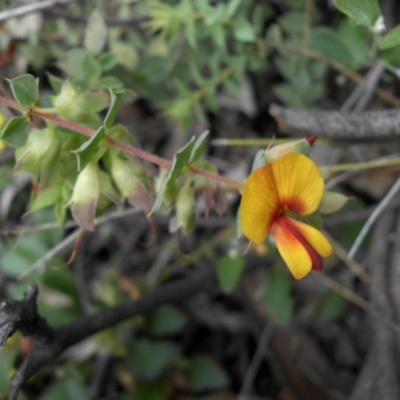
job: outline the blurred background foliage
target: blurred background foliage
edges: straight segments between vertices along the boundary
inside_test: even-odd
[[[235,241],[234,224],[239,198],[230,192],[227,214],[221,219],[198,212],[198,224],[194,233],[177,244],[170,236],[166,217],[154,216],[157,234],[153,242],[145,218],[136,214],[110,219],[97,227],[96,233],[84,237],[72,267],[65,267],[74,238],[74,225],[66,208],[77,175],[75,156],[70,154],[86,141],[57,128],[56,134],[50,133],[53,148],[60,148],[45,178],[52,182],[53,191],[38,199],[30,183],[32,174],[43,178],[43,169],[25,159],[23,166],[30,174],[14,172],[14,150],[7,146],[2,147],[0,183],[0,216],[2,224],[0,287],[2,295],[20,298],[29,283],[36,280],[40,287],[39,311],[53,326],[66,323],[84,315],[131,299],[194,266],[205,267],[209,258],[216,261],[221,290],[178,306],[166,306],[101,333],[68,352],[62,362],[44,370],[30,381],[20,399],[98,399],[155,400],[204,398],[211,399],[233,399],[240,391],[262,337],[254,315],[259,310],[258,319],[294,332],[293,347],[305,335],[313,355],[324,365],[316,363],[327,393],[331,387],[347,399],[369,343],[362,297],[367,291],[337,256],[326,262],[331,280],[294,282],[283,267],[272,244],[259,246],[245,258]],[[98,130],[110,103],[108,89],[126,91],[116,122],[126,125],[115,130],[115,137],[169,157],[193,135],[211,127],[210,138],[269,138],[276,133],[276,124],[266,112],[272,100],[294,107],[339,109],[356,86],[354,74],[365,75],[378,61],[384,65],[383,87],[398,93],[399,33],[395,26],[388,34],[377,24],[380,13],[377,2],[357,0],[337,0],[338,11],[330,1],[302,0],[269,1],[247,0],[143,0],[71,1],[16,18],[4,18],[0,30],[0,74],[9,80],[27,72],[39,78],[42,107],[56,107],[63,118]],[[367,216],[365,210],[377,202],[393,181],[392,176],[366,173],[335,189],[359,198],[345,206],[342,215],[361,215],[356,221],[328,219],[327,228],[339,241],[340,250],[350,248]],[[256,151],[255,147],[206,147],[204,155],[224,173],[238,179],[245,179]],[[253,395],[265,398],[290,398],[287,381],[277,369],[275,357],[265,357],[253,379]],[[15,335],[0,352],[0,399],[7,399],[9,377],[15,365],[30,349],[30,339]],[[340,154],[334,161],[371,158],[399,150],[395,146],[340,148],[330,146],[327,152]],[[73,179],[63,190],[53,178],[61,171],[72,171]],[[1,12],[29,3],[1,1]],[[314,154],[326,164],[333,161],[317,148]],[[0,83],[1,94],[13,97],[4,81]],[[3,125],[13,114],[2,107]],[[251,312],[244,298],[257,302]],[[24,146],[15,153],[16,160],[22,157]],[[74,106],[65,106],[67,96]]]

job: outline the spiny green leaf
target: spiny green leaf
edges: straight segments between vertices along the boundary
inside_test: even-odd
[[[3,128],[1,132],[1,136],[4,142],[5,142],[13,147],[18,148],[23,147],[26,143],[29,135],[30,129],[30,121],[28,117],[18,116],[19,117],[14,117],[8,121],[6,125]]]
[[[113,124],[119,108],[121,102],[125,93],[121,91],[119,92],[112,91],[110,88],[110,97],[111,99],[110,104],[111,102],[110,107],[106,116],[104,120],[104,125],[106,130],[110,129],[111,128]]]
[[[97,131],[90,139],[85,142],[77,149],[71,152],[77,156],[78,171],[81,171],[92,159],[95,155],[100,149],[103,140],[105,135],[105,129],[102,125]]]
[[[33,107],[37,102],[39,98],[39,92],[38,88],[39,80],[38,78],[35,79],[32,75],[28,74],[24,74],[13,79],[9,80],[12,92],[14,97],[19,104],[25,107]]]
[[[205,131],[197,138],[194,145],[190,155],[190,159],[189,162],[192,163],[198,161],[200,157],[201,157],[205,150],[207,145],[207,141],[206,140],[209,134],[209,131]]]
[[[195,137],[193,136],[189,142],[181,149],[177,151],[174,155],[173,165],[168,174],[166,180],[166,185],[168,185],[177,179],[182,173],[185,168],[189,162],[191,155],[195,142]]]

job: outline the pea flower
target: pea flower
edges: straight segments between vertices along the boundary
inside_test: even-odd
[[[254,171],[247,180],[242,195],[240,218],[242,230],[245,236],[255,243],[262,243],[271,231],[279,252],[295,278],[300,279],[306,276],[312,269],[322,270],[322,257],[326,258],[332,254],[332,246],[322,233],[317,229],[294,218],[297,216],[302,217],[314,213],[320,205],[324,192],[324,181],[317,166],[312,160],[300,153],[288,153],[269,164]]]

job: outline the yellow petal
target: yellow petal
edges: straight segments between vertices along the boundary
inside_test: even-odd
[[[240,219],[242,231],[246,237],[255,243],[262,243],[266,238],[272,225],[277,212],[279,209],[279,202],[275,185],[275,180],[272,171],[271,164],[260,168],[250,175],[244,186],[240,209]]]
[[[315,250],[321,257],[325,258],[329,257],[332,253],[333,249],[330,243],[322,233],[317,229],[309,225],[291,218],[287,217],[290,221],[307,241]]]
[[[292,211],[299,215],[307,215],[316,211],[322,199],[324,191],[324,181],[317,166],[312,160],[300,153],[290,153],[281,157],[269,165],[272,169],[272,173],[274,177],[277,192],[281,206],[287,211]]]
[[[286,218],[279,218],[272,228],[272,233],[279,252],[293,275],[297,279],[302,279],[312,270],[313,262],[309,253],[302,243],[298,239],[292,231],[288,227],[287,223],[285,222]]]

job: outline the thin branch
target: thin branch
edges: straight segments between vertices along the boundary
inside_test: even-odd
[[[29,296],[30,301],[23,300],[19,302],[11,299],[3,301],[0,306],[0,321],[16,321],[5,334],[11,335],[15,330],[20,330],[34,338],[34,345],[32,351],[25,358],[12,379],[9,400],[16,400],[23,383],[43,367],[55,361],[57,357],[69,347],[98,332],[116,325],[135,316],[148,313],[165,304],[181,302],[185,299],[200,292],[208,290],[217,283],[215,266],[209,264],[198,271],[189,273],[187,277],[159,286],[144,294],[139,300],[126,302],[117,306],[108,308],[103,311],[83,317],[71,323],[55,328],[50,328],[46,323],[37,313],[35,296]]]
[[[165,169],[170,169],[173,165],[172,161],[160,157],[122,142],[117,141],[113,139],[108,139],[108,142],[120,149],[137,157],[155,164]],[[95,130],[86,127],[72,122],[70,122],[50,114],[38,112],[34,114],[43,119],[52,121],[56,124],[90,137],[95,134]],[[196,168],[190,167],[191,172],[236,188],[237,190],[242,190],[243,186],[242,182],[241,182],[203,170]],[[2,102],[2,98],[0,96],[0,103]]]
[[[257,374],[264,356],[267,349],[274,330],[274,326],[271,320],[265,324],[264,328],[258,344],[257,348],[250,365],[247,371],[241,388],[238,396],[236,400],[244,400],[248,399],[248,395],[251,390],[252,386]]]
[[[17,277],[17,280],[21,281],[29,275],[38,269],[45,267],[46,263],[61,252],[63,251],[74,243],[78,236],[80,231],[78,228],[77,230],[72,233],[59,242],[57,245],[52,248],[27,269]]]
[[[313,272],[312,275],[314,277],[327,287],[336,292],[340,294],[349,301],[366,311],[369,309],[369,303],[364,299],[340,283],[336,281],[327,275],[323,273],[319,272]]]
[[[172,161],[162,158],[130,145],[108,138],[108,142],[124,151],[133,155],[139,158],[155,164],[165,169],[170,169],[173,165]],[[52,121],[53,123],[86,136],[91,137],[96,133],[96,131],[85,126],[71,122],[45,112],[32,109],[30,110],[31,114],[36,116],[44,120]],[[189,167],[190,171],[195,174],[203,176],[210,179],[233,187],[240,191],[243,187],[243,183],[239,181],[207,171],[196,168]],[[22,112],[21,108],[15,101],[0,95],[0,103],[12,108],[16,109]]]
[[[28,233],[35,232],[43,231],[53,229],[60,229],[60,224],[57,222],[52,222],[34,226],[29,226],[16,228],[9,230],[0,231],[1,234],[8,235],[10,234],[15,235],[20,235]],[[142,212],[143,211],[136,208],[127,208],[129,209],[120,210],[108,213],[107,214],[95,219],[94,224],[96,226],[115,219],[125,218]],[[64,227],[65,229],[74,228],[80,226],[76,222],[72,220],[65,223]]]
[[[70,246],[77,238],[80,233],[80,229],[78,229],[66,237],[60,242],[46,253],[26,270],[17,277],[18,280],[22,280],[36,270],[40,268],[45,266],[47,262]],[[139,209],[129,209],[129,212],[117,212],[95,219],[94,225],[97,226],[112,219],[115,219],[128,216],[128,215],[137,214],[143,211]]]
[[[150,16],[146,15],[135,15],[125,18],[105,18],[104,23],[108,26],[123,26],[132,27],[132,25],[136,25],[150,20]],[[53,17],[66,19],[75,22],[85,24],[88,22],[88,16],[76,15],[63,11],[65,10],[52,9],[45,12],[49,15]]]
[[[324,233],[327,237],[331,243],[333,247],[335,255],[346,264],[349,268],[364,284],[368,285],[370,280],[368,273],[354,260],[348,255],[346,249],[329,234],[325,231]]]
[[[270,114],[277,120],[278,126],[281,131],[290,133],[296,136],[301,136],[315,134],[323,138],[342,140],[386,140],[400,137],[400,112],[397,110],[390,110],[359,112],[346,113],[338,111],[332,111],[312,110],[287,108],[273,103],[269,110]]]
[[[38,2],[32,4],[28,4],[15,8],[3,11],[0,12],[0,21],[8,20],[9,19],[19,17],[50,8],[58,4],[66,4],[75,2],[78,0],[48,0],[44,1]]]
[[[388,206],[391,201],[400,189],[400,178],[398,178],[394,185],[391,188],[370,216],[361,230],[350,250],[348,254],[348,258],[354,258],[358,250],[369,231],[374,223],[382,213]]]

